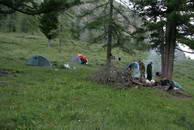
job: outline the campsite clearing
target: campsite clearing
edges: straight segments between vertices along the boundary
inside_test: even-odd
[[[21,130],[32,129],[43,129],[86,130],[91,130],[95,129],[102,130],[172,130],[194,130],[194,77],[193,79],[194,70],[194,61],[187,61],[176,63],[174,79],[183,85],[186,91],[193,97],[189,98],[179,98],[169,95],[168,93],[157,90],[149,89],[136,89],[118,90],[106,85],[101,85],[87,80],[87,77],[96,70],[98,64],[104,63],[106,53],[99,45],[86,46],[81,45],[76,41],[69,41],[69,43],[65,44],[62,53],[58,52],[57,41],[54,48],[46,48],[47,44],[47,40],[39,36],[33,36],[35,39],[28,39],[29,35],[21,34],[9,34],[9,35],[1,33],[0,36],[0,50],[1,54],[0,71],[6,70],[7,73],[14,72],[14,75],[10,74],[4,76],[0,76],[0,129],[5,130],[12,130],[17,129]],[[72,64],[79,69],[73,70],[60,69],[56,71],[51,67],[34,67],[25,65],[25,60],[34,55],[40,55],[46,57],[51,61],[55,61],[59,64]],[[82,52],[91,58],[90,64],[85,66],[78,64],[68,62],[68,58],[79,51]],[[125,65],[128,63],[140,58],[142,56],[130,56],[123,53],[121,54],[123,63],[119,62],[116,65]]]

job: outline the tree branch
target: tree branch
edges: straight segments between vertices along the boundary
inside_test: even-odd
[[[104,6],[108,5],[108,1],[107,3],[99,5],[95,7],[91,10],[86,10],[87,12],[86,13],[82,15],[78,15],[77,17],[84,17],[88,15],[91,15],[95,10]]]
[[[138,27],[130,22],[129,20],[120,10],[113,6],[114,9],[125,19],[128,23],[128,24],[132,25],[136,30]]]
[[[177,50],[187,53],[194,54],[194,52],[185,51],[181,49],[177,48],[176,47]]]
[[[16,12],[15,10],[4,10],[0,9],[0,14],[12,14]]]

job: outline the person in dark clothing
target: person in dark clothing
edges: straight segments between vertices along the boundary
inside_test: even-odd
[[[163,77],[162,76],[160,72],[156,72],[155,75],[155,86],[161,85],[160,84],[160,83]]]
[[[81,63],[82,64],[87,64],[87,59],[81,58],[80,57]]]
[[[147,66],[147,78],[150,82],[152,79],[152,62],[150,62]]]

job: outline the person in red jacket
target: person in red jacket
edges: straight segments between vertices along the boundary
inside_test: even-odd
[[[80,56],[81,64],[88,64],[87,56]]]

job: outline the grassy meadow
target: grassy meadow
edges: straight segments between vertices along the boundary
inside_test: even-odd
[[[5,71],[9,73],[8,75],[0,76],[0,130],[194,130],[194,61],[184,61],[176,64],[174,74],[174,79],[184,86],[185,91],[193,97],[189,98],[182,98],[173,96],[165,92],[158,90],[149,88],[141,89],[130,89],[122,90],[114,89],[110,86],[106,85],[101,85],[87,79],[96,69],[99,65],[105,63],[106,50],[99,45],[94,44],[89,46],[87,43],[70,40],[66,40],[63,44],[61,52],[58,43],[56,39],[52,48],[47,48],[47,41],[43,36],[39,36],[23,34],[0,33],[0,71]],[[69,70],[51,67],[31,67],[25,65],[25,61],[35,55],[40,55],[45,57],[51,61],[61,65],[67,63],[77,68],[74,70]],[[133,60],[142,59],[142,55],[129,55],[117,49],[112,53],[122,57],[122,62],[115,62],[118,66],[122,67]],[[69,57],[77,53],[82,53],[89,56],[89,65],[81,65],[69,62]]]

